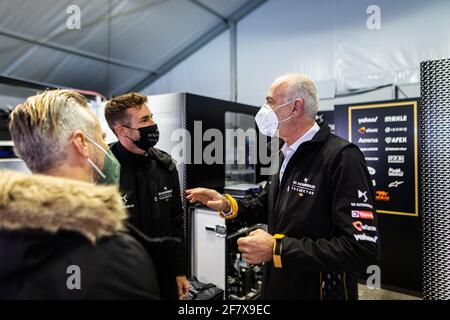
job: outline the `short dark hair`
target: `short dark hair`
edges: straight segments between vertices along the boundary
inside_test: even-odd
[[[106,105],[105,110],[105,117],[109,127],[115,134],[115,126],[120,123],[126,125],[130,125],[130,120],[129,116],[125,111],[130,108],[135,108],[140,109],[147,101],[147,97],[139,93],[132,92],[112,98]]]

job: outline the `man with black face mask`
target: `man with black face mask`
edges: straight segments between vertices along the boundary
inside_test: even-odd
[[[148,106],[146,97],[138,93],[129,93],[111,99],[105,107],[105,117],[111,130],[115,133],[119,141],[111,146],[111,150],[121,164],[120,185],[124,203],[130,214],[130,223],[148,237],[174,237],[184,239],[183,212],[181,201],[178,173],[170,155],[154,147],[158,141],[159,137],[158,127]],[[152,253],[155,263],[162,297],[168,299],[174,299],[186,297],[190,289],[186,276],[186,261],[183,243],[176,251],[176,257],[170,257],[167,252],[161,252],[159,258]],[[167,263],[173,259],[174,263]]]

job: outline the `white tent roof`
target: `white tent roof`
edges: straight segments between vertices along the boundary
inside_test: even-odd
[[[138,90],[146,86],[229,27],[229,22],[238,21],[266,0],[68,0],[1,0],[0,5],[0,75],[9,76],[56,85],[97,91],[106,95],[116,95],[131,90]],[[72,5],[77,5],[81,11],[81,28],[77,30],[69,30],[66,23],[73,13],[67,13],[67,8]]]

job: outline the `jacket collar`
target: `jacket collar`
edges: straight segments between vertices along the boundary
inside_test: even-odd
[[[81,234],[94,243],[100,238],[112,235],[125,230],[124,221],[127,215],[120,196],[116,188],[111,186],[99,186],[85,182],[36,174],[30,175],[12,171],[0,170],[0,229],[13,231],[28,230],[38,230],[53,233],[60,231],[71,231]]]
[[[118,142],[111,145],[110,147],[112,151],[122,165],[127,164],[136,165],[140,165],[150,161],[155,160],[162,164],[167,170],[172,171],[176,168],[170,155],[154,147],[149,148],[147,154],[143,155],[135,154],[129,151],[119,142]]]
[[[149,153],[143,154],[145,155],[136,154],[127,150],[120,142],[117,142],[111,146],[111,148],[113,152],[119,160],[120,162],[131,163],[141,163],[149,160]]]
[[[320,129],[319,130],[310,141],[313,142],[322,142],[326,141],[329,137],[331,132],[331,130],[329,126],[326,122],[324,122],[320,125]]]

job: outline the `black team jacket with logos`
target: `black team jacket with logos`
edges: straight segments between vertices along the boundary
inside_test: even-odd
[[[238,201],[238,217],[251,221],[268,223],[269,234],[282,234],[286,237],[281,240],[281,268],[276,268],[272,260],[264,265],[263,299],[357,299],[358,295],[357,285],[358,275],[372,265],[378,265],[379,243],[372,185],[363,154],[355,145],[331,133],[328,125],[324,123],[312,140],[301,144],[288,163],[280,184],[278,172],[271,177],[264,190],[256,197]],[[283,160],[281,156],[280,166]]]
[[[150,148],[147,155],[139,155],[129,152],[118,142],[111,146],[111,150],[121,164],[120,187],[124,204],[130,215],[129,223],[136,228],[146,236],[152,238],[173,237],[184,240],[184,223],[183,218],[184,212],[182,208],[179,179],[177,169],[170,155],[156,148]],[[169,248],[166,244],[162,244],[160,250],[149,250],[154,262],[160,286],[161,297],[165,299],[178,299],[176,283],[175,279],[176,275],[186,275],[186,266],[185,247],[182,242],[177,248]],[[139,240],[144,238],[131,232]]]

